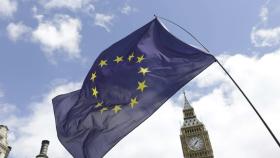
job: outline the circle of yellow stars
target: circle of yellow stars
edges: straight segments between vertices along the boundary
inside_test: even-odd
[[[128,59],[124,59],[124,57],[122,56],[116,56],[114,60],[112,61],[116,64],[119,64],[126,61],[125,60],[126,60],[131,63],[134,62],[137,64],[139,64],[143,62],[144,59],[145,61],[145,56],[143,55],[137,56],[136,57],[134,52],[131,52],[127,58]],[[104,105],[103,101],[101,102],[97,102],[97,105],[96,103],[95,108],[100,108],[99,112],[102,114],[107,111],[111,110],[112,111],[116,114],[120,112],[122,109],[122,105],[119,104],[115,105],[110,109]],[[138,84],[136,90],[140,91],[142,94],[148,86],[145,79],[141,81],[138,81]],[[148,67],[144,67],[140,66],[138,73],[144,77],[149,73],[151,72]],[[135,97],[130,98],[130,101],[129,106],[133,109],[136,105],[137,107],[139,100],[138,102],[137,96]],[[98,67],[101,68],[105,68],[107,65],[108,67],[108,60],[106,59],[101,59],[99,62]],[[91,89],[93,97],[98,98],[99,92],[96,86]],[[91,75],[90,79],[93,83],[98,77],[97,72],[95,71],[91,73]]]

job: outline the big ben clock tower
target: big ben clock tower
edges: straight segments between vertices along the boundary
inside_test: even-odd
[[[181,128],[181,133],[180,135],[183,152],[184,158],[214,158],[212,149],[207,130],[205,128],[202,122],[201,122],[197,119],[193,108],[189,103],[186,97],[185,92],[184,94],[184,106],[183,110],[184,118],[184,122]]]

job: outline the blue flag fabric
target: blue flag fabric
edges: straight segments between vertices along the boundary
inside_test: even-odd
[[[182,42],[166,30],[156,18],[150,22],[121,40],[111,46],[100,54],[91,68],[84,81],[81,89],[70,93],[57,96],[53,99],[53,103],[57,132],[59,140],[70,153],[76,158],[101,158],[115,145],[124,137],[149,117],[166,101],[183,86],[191,80],[215,61],[213,56]]]

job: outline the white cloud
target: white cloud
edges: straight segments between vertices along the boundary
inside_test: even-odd
[[[81,23],[79,19],[68,17],[70,16],[64,15],[56,15],[53,20],[50,21],[46,20],[42,20],[39,24],[37,28],[32,32],[32,35],[34,42],[37,42],[41,44],[42,49],[46,52],[48,56],[52,56],[53,55],[55,51],[66,54],[71,58],[75,58],[80,57],[80,50],[79,46],[81,39],[80,30],[81,32]]]
[[[137,10],[138,9],[134,8],[127,4],[126,4],[122,7],[121,12],[122,13],[128,15],[133,12],[136,12]]]
[[[0,3],[0,17],[12,17],[13,15],[17,10],[17,2],[14,0],[1,0]]]
[[[7,26],[6,30],[7,29],[9,39],[13,41],[16,41],[20,39],[29,33],[30,33],[31,29],[31,28],[25,25],[21,22],[17,22],[19,23],[11,23]]]
[[[12,125],[11,126],[11,127],[15,127],[13,126],[15,122],[19,122],[15,116],[18,111],[17,107],[15,107],[17,106],[9,103],[7,103],[3,101],[5,96],[4,91],[3,92],[0,88],[0,124]]]
[[[81,9],[82,8],[86,6],[90,3],[91,0],[41,0],[41,2],[45,8],[49,9],[56,8],[67,8],[73,10]]]
[[[50,144],[48,153],[49,157],[60,158],[71,158],[70,154],[66,151],[60,143],[57,137],[54,117],[51,99],[56,96],[60,94],[66,93],[80,88],[81,83],[69,83],[67,84],[58,86],[45,95],[41,101],[35,103],[31,103],[29,107],[31,109],[31,113],[27,116],[23,116],[15,115],[11,109],[10,111],[8,106],[5,106],[7,116],[2,122],[1,118],[1,123],[7,124],[10,130],[9,137],[12,136],[13,139],[9,138],[9,144],[12,146],[11,157],[19,158],[27,158],[34,157],[38,154],[40,150],[41,142],[44,139],[50,140]],[[2,108],[0,103],[1,110]]]
[[[262,7],[259,15],[261,19],[261,20],[264,24],[268,19],[268,17],[269,11],[267,7]]]
[[[87,8],[86,6],[84,10],[83,10],[87,15],[92,16],[94,15],[95,7],[94,5],[90,4],[91,5],[87,5]]]
[[[255,27],[253,27],[251,34],[251,40],[254,45],[254,46],[259,47],[267,47],[276,46],[280,44],[280,27],[277,27],[269,29],[258,29]]]
[[[21,23],[23,22],[11,23],[6,27],[9,39],[13,41],[21,40],[25,40],[29,42],[39,43],[42,49],[50,60],[55,62],[52,57],[59,53],[65,55],[71,59],[76,58],[80,58],[80,47],[81,37],[82,37],[80,33],[82,28],[82,25],[79,19],[71,17],[67,15],[55,15],[53,19],[49,20],[45,20],[44,16],[38,13],[37,7],[33,7],[32,10],[34,18],[38,20],[38,25],[36,28],[32,28]]]
[[[114,15],[108,15],[100,13],[96,13],[95,18],[95,22],[94,20],[95,25],[102,27],[107,31],[110,32],[109,26],[107,25],[112,25],[112,21],[114,17]]]
[[[43,14],[39,14],[38,12],[38,8],[35,6],[32,7],[33,16],[38,22],[42,22],[42,21],[44,17],[44,15]]]
[[[260,11],[259,16],[261,19],[261,24],[266,24],[267,21],[269,17],[270,10],[268,9],[271,9],[270,4],[270,0],[265,0],[264,4],[262,6]]]
[[[277,10],[277,4],[273,4],[272,1],[268,0],[266,0],[264,4],[262,6],[259,14],[260,20],[260,21],[257,25],[252,28],[251,35],[251,43],[256,47],[271,47],[278,46],[280,43],[280,28],[279,26],[271,27],[267,27],[268,23],[267,24],[268,20],[273,22],[273,18],[269,20],[269,16],[275,16],[279,14],[274,10]]]
[[[206,125],[209,131],[215,157],[222,157],[232,158],[237,157],[242,158],[251,157],[258,158],[267,157],[274,158],[279,157],[280,152],[276,144],[262,123],[252,109],[238,90],[229,79],[229,78],[222,74],[222,70],[216,64],[213,65],[193,81],[200,85],[204,85],[200,88],[206,88],[212,85],[215,85],[211,92],[205,95],[192,103],[196,110],[199,117]],[[280,65],[280,51],[276,51],[259,58],[255,57],[250,57],[242,55],[235,55],[230,57],[225,60],[224,65],[251,100],[275,133],[276,137],[280,138],[280,128],[277,122],[280,118],[279,114],[280,110],[279,104],[280,104],[279,96],[280,84],[278,81],[280,80],[280,75],[277,71],[277,69]],[[206,86],[205,82],[209,83]]]

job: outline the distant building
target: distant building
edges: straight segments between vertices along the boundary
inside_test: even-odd
[[[47,154],[48,148],[50,142],[47,140],[43,140],[41,146],[40,152],[39,155],[36,156],[36,158],[48,158]]]
[[[184,116],[184,122],[181,128],[181,133],[180,135],[183,152],[184,158],[214,158],[213,153],[210,141],[207,130],[205,128],[202,122],[201,122],[197,119],[193,109],[187,99],[184,92],[184,95],[185,101],[183,110]]]
[[[10,145],[9,147],[8,144],[7,138],[8,134],[8,127],[3,125],[0,125],[0,158],[7,158],[11,149]]]

